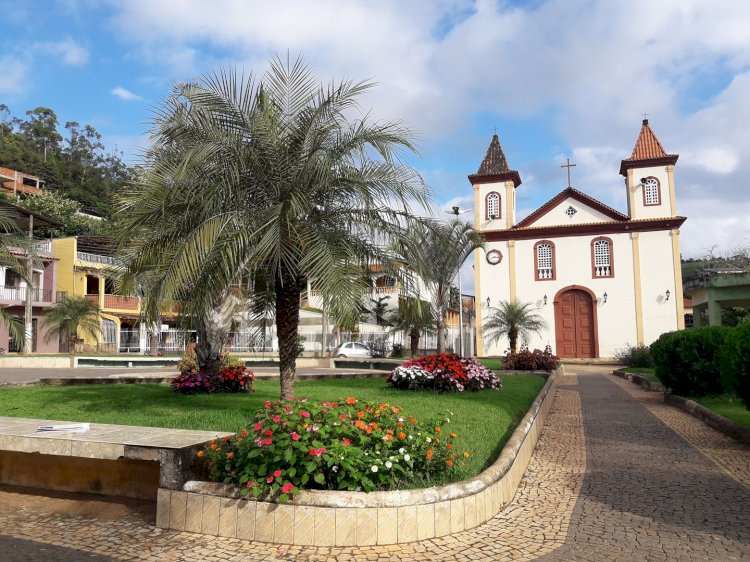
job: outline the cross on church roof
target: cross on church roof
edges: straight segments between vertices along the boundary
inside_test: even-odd
[[[569,158],[567,158],[567,163],[564,165],[559,166],[562,167],[567,168],[567,173],[568,187],[572,187],[571,182],[571,177],[570,168],[576,166],[576,164],[571,164]]]

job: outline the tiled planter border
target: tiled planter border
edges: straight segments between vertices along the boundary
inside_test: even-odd
[[[709,426],[737,440],[746,444],[750,444],[750,429],[742,426],[728,419],[692,400],[680,396],[669,394],[665,394],[665,402],[680,408],[703,422]]]
[[[449,485],[418,490],[375,492],[303,491],[288,505],[240,499],[236,487],[206,482],[187,482],[181,491],[160,488],[158,492],[156,526],[163,528],[265,542],[309,546],[356,546],[397,544],[447,535],[475,527],[492,518],[511,501],[525,471],[553,403],[559,369],[551,375],[494,464],[474,478]]]

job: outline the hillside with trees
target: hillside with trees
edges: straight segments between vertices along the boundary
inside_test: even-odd
[[[26,111],[23,117],[14,116],[7,105],[0,104],[0,165],[42,178],[46,183],[46,190],[77,201],[84,211],[92,210],[107,216],[111,213],[112,199],[134,172],[122,159],[122,154],[107,149],[102,142],[101,134],[91,125],[82,125],[75,121],[68,121],[61,126],[54,110],[46,107],[39,107]]]

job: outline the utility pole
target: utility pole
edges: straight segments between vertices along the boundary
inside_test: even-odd
[[[33,279],[33,265],[32,258],[34,218],[33,215],[29,214],[29,227],[28,231],[29,247],[27,250],[26,271],[27,276],[25,302],[25,308],[24,323],[25,327],[24,334],[24,354],[29,354],[32,350],[33,320],[32,321],[33,309],[33,294],[34,290]]]
[[[459,299],[458,297],[459,305],[459,355],[463,356],[464,352],[463,329],[463,303],[462,296],[461,273],[460,266],[458,272],[458,287]],[[468,212],[469,209],[462,210],[459,206],[453,206],[451,211],[445,211],[457,217],[461,214]]]

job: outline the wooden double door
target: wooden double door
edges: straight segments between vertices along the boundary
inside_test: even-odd
[[[555,326],[557,355],[562,358],[596,358],[596,335],[593,299],[588,292],[578,289],[569,289],[558,296],[555,302]]]

